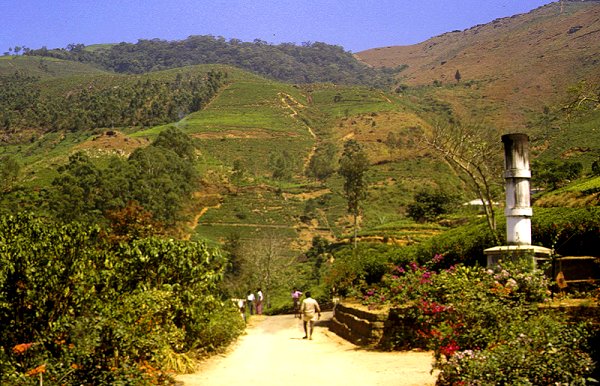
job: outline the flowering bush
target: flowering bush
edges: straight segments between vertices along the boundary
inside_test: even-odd
[[[399,329],[399,336],[392,340],[397,347],[420,347],[434,350],[436,361],[434,367],[441,370],[438,385],[529,384],[551,384],[558,383],[581,384],[592,369],[592,361],[586,347],[588,329],[581,325],[566,325],[559,316],[538,312],[537,303],[549,299],[548,282],[541,271],[533,270],[521,263],[501,263],[493,269],[457,265],[445,270],[432,270],[444,257],[437,256],[430,263],[420,266],[414,263],[393,267],[384,277],[378,288],[374,286],[364,294],[364,302],[372,306],[384,304],[394,307],[404,306],[403,322],[411,324],[412,330],[408,333],[406,327]]]
[[[0,217],[0,385],[15,385],[60,384],[112,385],[117,384],[168,384],[172,382],[170,372],[174,367],[166,360],[185,358],[185,353],[191,350],[212,351],[221,343],[226,344],[242,332],[244,324],[231,302],[221,303],[217,286],[223,276],[225,262],[219,253],[204,244],[154,238],[137,239],[115,245],[106,242],[99,228],[74,223],[66,225],[55,224],[25,215]]]

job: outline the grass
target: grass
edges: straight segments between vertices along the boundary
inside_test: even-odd
[[[60,78],[65,79],[72,76],[81,75],[94,75],[105,74],[106,72],[89,65],[76,62],[68,61],[52,58],[44,58],[28,56],[0,56],[0,76],[5,75],[13,75],[17,70],[25,73],[31,76],[35,76],[42,79],[53,78]]]

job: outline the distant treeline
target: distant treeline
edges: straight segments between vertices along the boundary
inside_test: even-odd
[[[24,55],[44,56],[93,64],[120,73],[138,74],[153,71],[199,64],[227,64],[282,81],[297,83],[332,82],[338,84],[360,84],[378,87],[385,87],[393,83],[393,75],[405,68],[405,65],[394,69],[378,69],[372,68],[357,60],[351,52],[345,51],[342,47],[318,42],[298,45],[291,43],[273,45],[261,40],[246,43],[234,38],[228,41],[221,37],[207,36],[191,36],[184,40],[178,41],[167,41],[158,39],[140,40],[136,43],[124,43],[91,49],[81,44],[71,44],[65,49],[28,49]]]
[[[42,85],[36,77],[16,73],[11,76],[0,77],[0,129],[9,130],[24,128],[36,128],[48,131],[57,130],[79,130],[92,128],[134,126],[149,126],[173,122],[192,112],[200,110],[215,94],[222,84],[227,75],[221,72],[212,71],[200,74],[180,73],[167,77],[108,75],[92,77],[60,88]]]

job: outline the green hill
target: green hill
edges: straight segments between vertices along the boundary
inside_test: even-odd
[[[424,226],[408,218],[405,212],[415,193],[428,188],[466,201],[475,198],[457,174],[422,140],[438,125],[474,124],[498,134],[496,146],[500,155],[499,133],[514,130],[525,131],[532,137],[532,159],[580,161],[586,174],[599,156],[600,137],[594,135],[600,118],[597,111],[597,84],[589,81],[593,68],[584,64],[582,72],[563,72],[560,84],[550,97],[545,87],[527,87],[525,93],[515,89],[521,75],[515,68],[494,67],[494,58],[505,49],[504,38],[511,47],[526,47],[528,26],[573,24],[589,17],[570,2],[564,14],[553,14],[552,6],[459,33],[467,40],[461,41],[452,33],[433,39],[430,48],[422,48],[419,64],[411,61],[394,91],[370,87],[397,69],[374,73],[350,60],[342,49],[316,43],[305,46],[273,46],[258,42],[249,44],[195,36],[180,42],[141,41],[134,45],[104,45],[39,52],[44,55],[0,58],[0,141],[0,159],[16,159],[21,165],[16,181],[4,192],[2,211],[10,211],[29,194],[43,196],[53,191],[53,182],[72,154],[82,150],[105,173],[109,173],[115,158],[123,160],[154,141],[168,128],[186,133],[197,147],[194,167],[201,177],[179,220],[178,235],[220,242],[234,234],[251,241],[280,240],[289,252],[305,249],[316,235],[332,240],[343,240],[350,234],[352,219],[347,216],[341,177],[335,173],[344,142],[353,138],[369,155],[368,193],[360,221],[362,238],[408,244],[444,231],[440,224]],[[462,53],[478,48],[471,38],[475,34],[497,41],[498,47],[480,51],[479,59],[493,68],[486,73],[478,72],[461,58],[461,79],[433,82],[425,68],[460,42]],[[197,60],[239,64],[239,47],[246,47],[253,56],[244,69],[222,64],[184,65]],[[474,213],[464,213],[445,219],[444,226],[459,223]],[[64,59],[74,59],[122,72],[100,71],[88,65]],[[578,60],[579,49],[562,51],[571,61]],[[545,42],[548,55],[563,36]],[[124,56],[129,48],[141,59],[136,62]],[[126,68],[114,68],[115,58],[125,59]],[[223,57],[207,51],[207,47],[224,49]],[[283,57],[291,72],[278,68]],[[305,63],[300,63],[298,53],[309,55]],[[502,182],[500,174],[491,176],[496,184]],[[529,60],[527,55],[512,54],[520,60]],[[367,86],[334,84],[339,83],[367,83]],[[275,81],[276,76],[296,83]],[[587,109],[562,108],[569,104]],[[374,79],[363,82],[370,73]],[[135,62],[141,67],[126,67]]]
[[[429,124],[412,111],[412,107],[400,98],[367,87],[346,87],[323,84],[300,86],[271,81],[231,67],[215,66],[193,66],[141,75],[91,75],[32,81],[40,90],[41,99],[59,100],[65,96],[91,88],[88,99],[97,100],[109,90],[142,84],[167,84],[175,79],[200,74],[223,73],[223,84],[207,104],[172,124],[147,127],[123,125],[75,128],[65,133],[46,131],[44,135],[35,134],[1,147],[1,154],[17,156],[22,163],[22,184],[37,189],[47,185],[56,175],[55,169],[66,162],[69,155],[77,151],[85,151],[96,159],[116,155],[126,156],[140,146],[144,146],[166,127],[174,126],[193,138],[199,149],[197,168],[201,172],[203,183],[196,196],[196,204],[188,216],[195,231],[195,237],[219,240],[234,233],[256,238],[276,235],[285,239],[293,249],[306,247],[315,234],[332,239],[344,235],[348,226],[345,203],[341,196],[341,180],[335,175],[318,181],[307,176],[313,154],[329,143],[339,155],[344,139],[353,138],[364,144],[373,165],[368,178],[372,186],[364,225],[373,226],[403,218],[402,209],[417,186],[449,184],[457,192],[460,185],[443,164],[433,160],[417,148],[417,137]],[[283,159],[284,176],[275,177],[277,165]],[[399,143],[386,143],[389,137],[403,137]],[[337,167],[337,157],[328,160],[332,168]],[[204,207],[211,208],[199,217]]]
[[[167,41],[158,39],[140,40],[136,44],[128,43],[97,45],[86,47],[81,44],[70,45],[65,49],[45,49],[29,50],[25,55],[50,57],[87,63],[118,73],[142,73],[199,64],[221,64],[235,66],[274,79],[283,81],[300,83],[329,82],[348,84],[365,84],[375,86],[384,86],[392,83],[392,75],[401,70],[403,66],[392,69],[378,69],[372,68],[357,60],[352,54],[341,47],[318,42],[298,45],[290,43],[272,45],[260,40],[245,42],[235,39],[227,41],[223,38],[211,36],[191,36],[184,40],[178,41]]]
[[[42,78],[55,78],[68,77],[78,75],[90,75],[107,73],[105,71],[91,65],[68,60],[64,60],[47,57],[19,56],[0,56],[0,76],[12,75],[17,71],[27,75]]]

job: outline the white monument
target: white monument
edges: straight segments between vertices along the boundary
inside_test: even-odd
[[[502,258],[513,258],[525,256],[531,256],[533,265],[537,259],[546,259],[550,257],[552,251],[544,247],[531,245],[531,225],[532,209],[530,205],[530,184],[531,172],[529,166],[529,138],[525,133],[503,134],[502,139],[504,146],[504,172],[506,196],[505,214],[506,218],[506,235],[507,245],[490,248],[484,251],[487,257],[487,267],[494,265]]]

